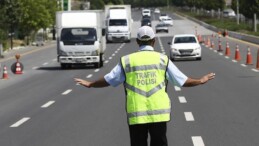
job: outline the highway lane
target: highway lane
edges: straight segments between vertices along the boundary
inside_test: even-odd
[[[56,53],[55,46],[24,56],[23,60],[26,65],[25,74],[13,77],[9,80],[4,81],[0,81],[0,90],[1,94],[0,101],[0,141],[1,145],[17,146],[18,145],[30,146],[85,145],[93,146],[100,145],[114,146],[129,145],[129,137],[126,118],[125,107],[125,98],[122,84],[116,88],[111,87],[100,89],[87,89],[77,85],[73,81],[73,77],[87,78],[93,81],[108,72],[118,63],[120,57],[131,52],[137,51],[137,45],[133,38],[131,43],[125,44],[119,43],[107,44],[106,61],[103,68],[99,69],[92,68],[84,69],[76,69],[60,70],[59,65],[54,61]],[[215,52],[203,46],[203,57],[202,61],[176,61],[175,64],[187,75],[193,77],[199,77],[211,71],[216,72],[216,79],[205,85],[192,88],[175,88],[174,85],[169,85],[168,92],[172,100],[172,120],[168,125],[168,139],[170,145],[192,146],[190,145],[201,146],[203,143],[210,146],[249,145],[258,145],[258,113],[257,86],[259,81],[257,72],[252,71],[250,66],[246,67],[241,66],[241,61],[236,63]],[[173,28],[178,33],[186,33],[191,31],[194,25],[188,21],[180,19]],[[171,41],[171,36],[167,37],[159,37],[156,41],[156,51],[169,53],[167,42]],[[180,24],[185,24],[187,29],[183,29]],[[31,69],[37,65],[39,69]]]

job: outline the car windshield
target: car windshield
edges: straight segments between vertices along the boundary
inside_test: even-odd
[[[63,30],[62,28],[61,37],[61,41],[79,41],[77,42],[83,41],[81,42],[88,41],[95,41],[97,40],[96,29],[92,28],[64,28]]]
[[[109,21],[109,26],[127,26],[127,22],[126,19],[118,19],[114,20],[115,19]]]
[[[176,37],[174,41],[174,44],[183,43],[196,43],[196,41],[195,37]]]

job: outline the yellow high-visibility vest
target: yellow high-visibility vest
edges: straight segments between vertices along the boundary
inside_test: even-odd
[[[148,123],[163,122],[170,120],[171,104],[170,99],[166,91],[166,83],[167,85],[166,76],[166,71],[169,60],[167,56],[154,51],[140,51],[135,53],[125,56],[121,58],[121,62],[125,75],[125,80],[124,85],[126,93],[126,99],[127,101],[126,106],[129,125]]]

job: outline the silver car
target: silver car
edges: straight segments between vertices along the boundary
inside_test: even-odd
[[[158,24],[157,24],[155,28],[157,34],[159,32],[164,32],[168,33],[169,31],[168,25],[164,23],[160,23]]]

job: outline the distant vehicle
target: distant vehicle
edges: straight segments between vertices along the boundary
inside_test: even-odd
[[[36,37],[35,41],[33,42],[32,43],[33,46],[44,46],[45,44],[45,42],[43,38],[41,37]]]
[[[145,16],[142,16],[142,19],[146,18],[151,19],[151,17],[147,15],[143,15]]]
[[[159,32],[164,32],[168,33],[169,31],[168,25],[164,23],[158,23],[155,28],[157,34]]]
[[[152,27],[151,20],[152,19],[146,18],[145,18],[141,20],[141,26],[148,26]]]
[[[143,9],[142,12],[142,16],[147,16],[151,17],[151,10],[149,9]]]
[[[235,17],[236,15],[234,10],[230,9],[225,9],[223,12],[223,17]]]
[[[164,19],[168,18],[168,15],[163,13],[161,15],[160,13],[159,20],[162,21],[160,20]]]
[[[181,59],[194,58],[198,60],[201,60],[202,57],[201,52],[201,47],[195,35],[191,34],[177,34],[179,35],[174,35],[172,42],[167,43],[170,44],[170,59],[172,60]]]
[[[130,42],[131,40],[131,30],[133,19],[132,21],[131,12],[131,5],[105,5],[105,13],[106,31],[106,38],[107,42]]]
[[[166,18],[162,18],[161,22],[162,22],[170,26],[173,26],[173,22],[172,18],[168,17]]]
[[[159,14],[160,12],[160,10],[156,8],[154,11],[154,13]]]

